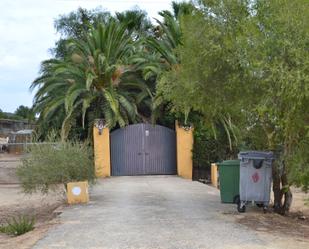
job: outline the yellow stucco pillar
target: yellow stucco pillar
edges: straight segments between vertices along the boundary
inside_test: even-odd
[[[212,163],[211,166],[211,182],[214,187],[218,188],[218,167],[216,163]]]
[[[180,126],[176,120],[175,126],[176,132],[177,154],[177,171],[178,175],[184,178],[188,179],[192,179],[193,163],[192,157],[193,143],[193,128],[184,128]]]
[[[102,121],[97,121],[93,128],[94,150],[95,169],[95,173],[97,177],[107,177],[111,175],[110,151],[110,133],[108,128],[103,126],[103,125]]]

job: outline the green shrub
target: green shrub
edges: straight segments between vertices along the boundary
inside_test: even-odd
[[[193,164],[195,168],[210,168],[211,163],[217,162],[231,158],[236,158],[237,153],[235,152],[233,147],[233,151],[230,150],[228,141],[224,130],[219,124],[216,128],[216,138],[213,131],[210,127],[203,124],[203,122],[196,122],[194,125],[194,134],[193,157]]]
[[[31,193],[38,191],[44,193],[48,193],[49,190],[55,190],[58,184],[62,184],[66,185],[68,182],[88,180],[90,184],[94,182],[95,178],[92,149],[88,144],[75,141],[71,142],[67,142],[42,144],[31,146],[28,156],[23,159],[22,164],[17,170],[17,174],[21,182],[24,192],[32,194]]]
[[[193,161],[194,167],[200,168],[204,168],[209,167],[212,162],[216,162],[217,160],[217,142],[216,140],[211,138],[209,132],[206,128],[202,127],[195,127],[194,134],[193,156]]]
[[[3,225],[0,226],[0,232],[3,233],[10,235],[18,236],[30,231],[34,229],[34,226],[35,222],[34,218],[30,218],[26,216],[20,216],[17,218],[14,217],[7,221],[7,224]]]

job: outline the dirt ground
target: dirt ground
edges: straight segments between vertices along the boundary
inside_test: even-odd
[[[293,198],[292,206],[290,212],[286,216],[282,216],[275,213],[269,210],[266,214],[263,213],[262,209],[254,206],[248,205],[246,213],[239,214],[237,211],[226,215],[231,215],[235,218],[237,222],[261,233],[283,236],[300,241],[309,241],[309,202],[308,204],[309,197],[309,193],[305,193],[299,189],[295,188],[292,188]]]
[[[0,249],[16,249],[18,248],[25,249],[31,248],[47,231],[49,227],[58,222],[56,218],[61,211],[61,207],[64,202],[63,196],[61,192],[54,193],[48,195],[34,194],[30,196],[23,193],[19,185],[0,185],[0,224],[4,224],[9,217],[15,217],[21,215],[26,215],[30,217],[35,217],[35,228],[33,231],[17,237],[13,237],[0,233]]]
[[[47,195],[36,194],[30,195],[23,194],[21,187],[18,185],[19,181],[15,173],[17,167],[20,165],[23,155],[17,155],[2,153],[0,153],[0,224],[5,224],[10,217],[17,217],[21,215],[24,215],[35,218],[35,228],[33,231],[17,237],[13,237],[0,233],[0,249],[15,249],[19,248],[26,249],[31,248],[47,231],[49,227],[58,222],[56,218],[60,211],[61,207],[64,203],[64,197],[63,192],[60,188],[58,192]]]

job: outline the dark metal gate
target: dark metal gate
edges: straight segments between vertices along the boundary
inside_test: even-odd
[[[135,124],[113,131],[111,134],[111,151],[112,175],[116,176],[133,175],[173,174],[176,174],[176,138],[175,131],[159,125],[143,124]]]

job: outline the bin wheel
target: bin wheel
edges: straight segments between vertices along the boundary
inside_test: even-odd
[[[263,212],[266,213],[268,212],[268,206],[263,205]]]
[[[244,204],[241,208],[241,202],[237,203],[237,209],[239,213],[244,213],[246,211],[246,207]]]
[[[233,201],[233,203],[237,204],[240,203],[240,197],[241,196],[238,195],[234,196]]]
[[[260,208],[264,208],[264,204],[262,203],[256,203],[256,206]]]

